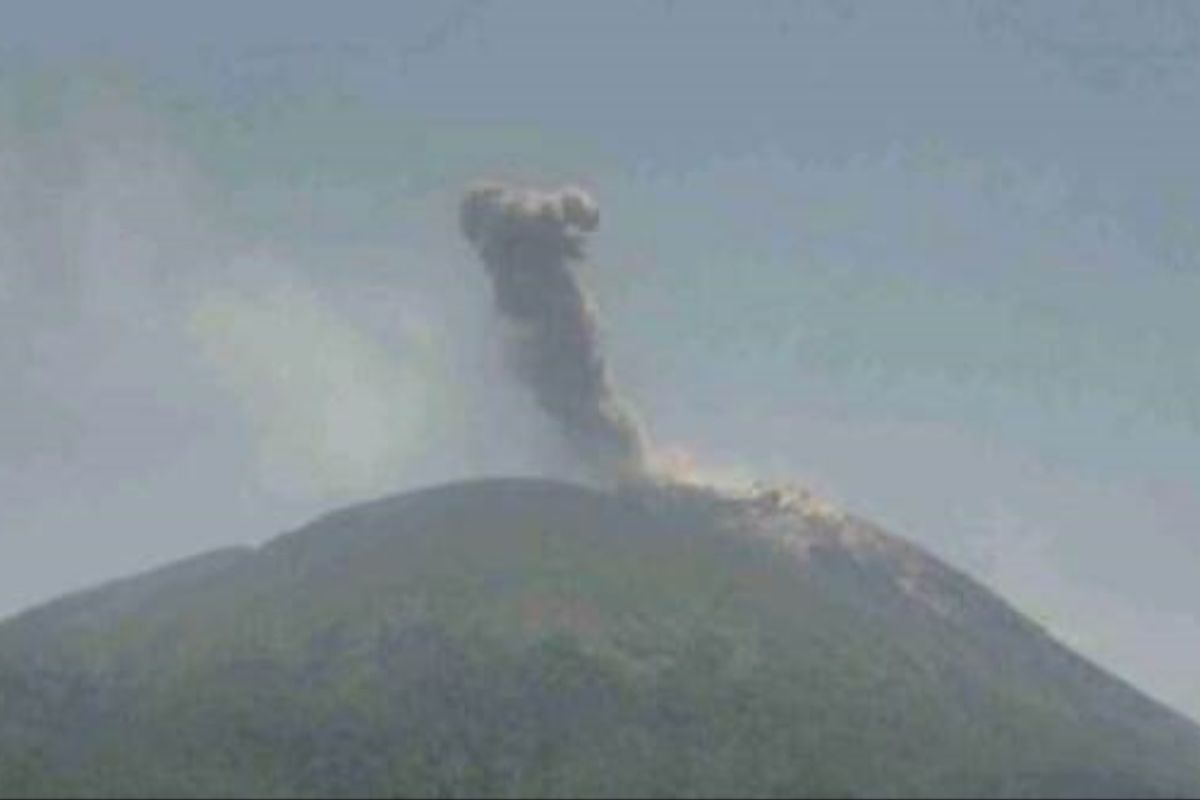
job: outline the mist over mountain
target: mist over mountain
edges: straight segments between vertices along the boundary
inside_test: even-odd
[[[734,499],[683,489],[601,491],[545,480],[497,478],[413,492],[337,511],[261,547],[219,551],[44,606],[0,626],[0,795],[243,796],[1193,796],[1200,791],[1200,729],[1065,649],[982,587],[914,547],[860,520],[833,513],[804,496],[769,493]]]
[[[1199,166],[1191,133],[1200,123],[1200,16],[1175,6],[807,3],[557,4],[554,0],[261,5],[195,12],[117,1],[99,11],[23,8],[0,35],[0,444],[0,797],[725,796],[1200,797],[1200,585],[1194,580],[1200,468]]]
[[[33,610],[0,626],[0,796],[1047,796],[1176,797],[1200,793],[1200,729],[1065,648],[990,592],[921,550],[790,485],[719,486],[659,449],[609,373],[595,304],[576,270],[600,213],[584,191],[489,183],[469,189],[461,204],[460,227],[487,272],[509,371],[590,484],[510,477],[452,483],[341,510],[259,547],[221,550]],[[224,314],[219,306],[205,320],[220,333]],[[332,382],[358,381],[353,369]]]

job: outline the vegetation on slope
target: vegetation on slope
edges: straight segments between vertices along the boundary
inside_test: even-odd
[[[406,495],[339,512],[257,550],[227,550],[47,606],[0,627],[0,795],[245,796],[704,796],[757,795],[1179,796],[1200,793],[1200,738],[1194,727],[1070,654],[968,579],[854,520],[842,520],[835,531],[794,531],[814,546],[802,552],[748,529],[733,533],[705,508],[606,495],[553,482],[507,480],[458,485]]]

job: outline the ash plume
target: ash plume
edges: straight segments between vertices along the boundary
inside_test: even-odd
[[[463,233],[476,250],[493,283],[495,307],[511,325],[508,341],[514,372],[531,390],[538,405],[556,422],[568,445],[597,479],[624,482],[641,480],[647,473],[647,447],[640,423],[613,389],[599,339],[596,318],[589,296],[571,267],[585,256],[585,237],[598,226],[599,210],[589,195],[574,187],[551,191],[497,184],[485,184],[469,189],[461,203],[460,220]]]
[[[599,225],[597,204],[584,192],[572,187],[549,191],[498,184],[481,184],[466,192],[460,211],[461,229],[479,255],[493,283],[495,308],[510,324],[508,340],[514,373],[530,388],[539,406],[555,421],[568,444],[597,480],[614,483],[624,496],[656,508],[673,507],[699,511],[735,529],[773,530],[803,521],[806,527],[838,519],[836,511],[799,486],[731,483],[701,469],[684,451],[651,448],[639,422],[613,388],[600,343],[595,312],[572,267],[585,256],[585,237]]]

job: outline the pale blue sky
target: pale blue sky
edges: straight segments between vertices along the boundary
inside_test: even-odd
[[[261,539],[341,501],[476,471],[539,470],[553,445],[491,360],[486,287],[454,229],[454,201],[465,182],[484,175],[581,182],[596,191],[604,217],[586,276],[601,304],[614,370],[658,437],[714,467],[806,481],[851,509],[879,519],[973,573],[1103,664],[1200,717],[1200,158],[1200,12],[1185,4],[917,4],[680,2],[480,2],[29,5],[10,12],[0,46],[0,365],[17,379],[0,399],[0,614],[66,589],[220,543]],[[312,432],[341,407],[372,423],[338,428],[339,445]],[[316,351],[348,367],[314,371],[304,354]],[[356,381],[366,388],[347,398],[330,387]],[[379,428],[407,432],[380,446]]]

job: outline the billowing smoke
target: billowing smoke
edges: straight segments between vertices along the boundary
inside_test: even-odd
[[[647,472],[647,449],[640,423],[613,390],[599,340],[595,315],[588,295],[571,267],[584,257],[584,238],[599,225],[598,207],[587,193],[572,187],[549,191],[498,184],[483,184],[468,190],[462,202],[460,219],[463,232],[478,253],[493,283],[496,308],[509,323],[512,365],[519,378],[531,389],[538,404],[558,425],[569,446],[597,479],[625,482],[641,479]]]
[[[595,203],[584,191],[571,187],[550,191],[485,183],[469,190],[462,201],[460,220],[464,234],[477,250],[493,283],[496,308],[511,325],[511,354],[516,375],[529,386],[542,409],[555,420],[569,445],[598,480],[615,483],[625,496],[661,507],[666,505],[703,511],[708,517],[726,521],[732,529],[775,530],[770,521],[782,521],[783,530],[800,518],[808,530],[816,520],[826,525],[837,513],[800,487],[757,484],[729,485],[670,448],[652,452],[639,422],[613,389],[599,341],[595,313],[572,267],[585,256],[585,236],[596,228],[600,217]]]

